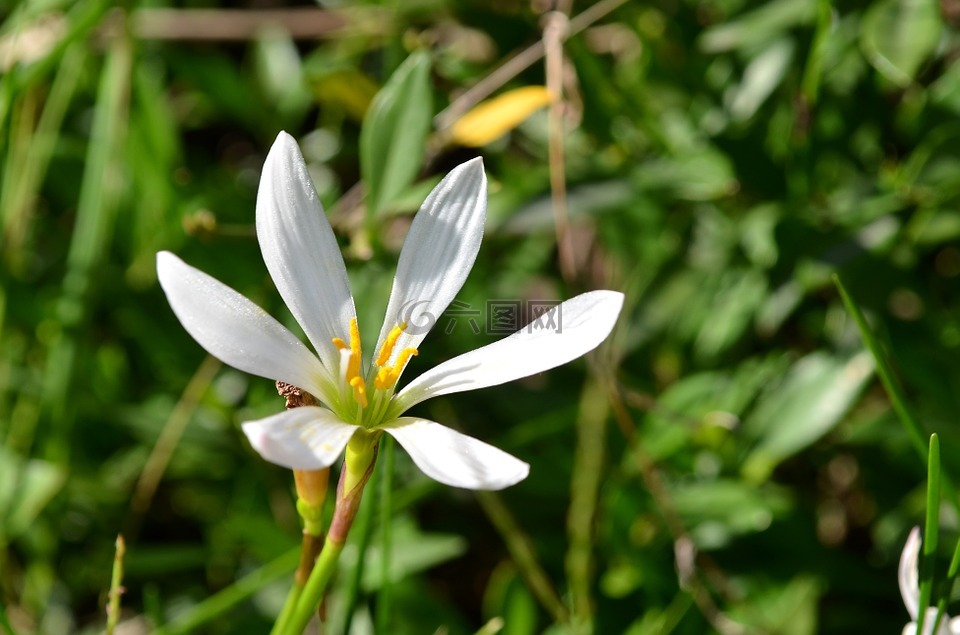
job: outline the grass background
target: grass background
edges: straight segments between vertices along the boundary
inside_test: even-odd
[[[459,297],[484,318],[488,299],[554,300],[599,287],[622,290],[628,298],[616,332],[592,358],[510,385],[432,400],[417,411],[497,445],[531,463],[531,478],[503,493],[479,495],[435,485],[395,452],[390,498],[379,497],[382,461],[329,603],[333,631],[408,633],[559,633],[811,633],[898,632],[907,619],[897,590],[896,563],[906,534],[924,517],[926,467],[875,375],[875,363],[830,276],[838,274],[871,326],[923,434],[940,433],[945,474],[957,474],[960,383],[960,124],[960,9],[954,1],[668,0],[560,4],[578,29],[546,64],[539,51],[549,3],[451,1],[324,3],[318,23],[288,12],[288,29],[229,10],[291,9],[282,3],[201,3],[127,2],[40,0],[0,5],[0,252],[0,631],[51,633],[101,631],[116,533],[126,537],[124,620],[129,632],[263,633],[270,628],[296,563],[299,532],[289,472],[263,462],[246,444],[238,423],[283,408],[270,382],[242,375],[206,357],[175,320],[155,280],[154,253],[168,248],[292,324],[261,262],[252,226],[262,158],[281,128],[298,138],[344,250],[364,334],[377,332],[409,216],[440,176],[461,161],[482,154],[490,181],[490,221],[476,266]],[[562,86],[563,101],[478,149],[449,141],[451,117],[432,118],[482,81],[496,94],[526,85]],[[373,97],[414,50],[422,76],[401,100],[406,123],[369,124]],[[433,332],[409,374],[497,338],[460,319],[450,333]],[[559,249],[551,202],[551,139],[566,150],[552,186],[566,185],[570,241]],[[954,500],[942,510],[941,572],[958,533]],[[396,153],[409,176],[368,167],[375,150]],[[518,54],[530,65],[504,77],[493,72]],[[362,177],[380,191],[375,206],[355,186]]]

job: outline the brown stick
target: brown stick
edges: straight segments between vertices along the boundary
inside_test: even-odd
[[[137,38],[157,40],[232,41],[249,41],[265,29],[272,26],[284,30],[292,39],[318,39],[330,37],[342,30],[348,23],[345,17],[334,12],[312,7],[299,7],[280,9],[177,9],[161,8],[141,9],[132,13],[131,19],[133,32]]]

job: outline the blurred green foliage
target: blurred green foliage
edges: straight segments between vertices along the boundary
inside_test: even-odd
[[[896,562],[908,530],[925,516],[925,464],[911,444],[939,432],[944,473],[960,479],[960,123],[960,5],[954,0],[879,0],[869,3],[818,0],[654,0],[646,3],[572,2],[573,33],[564,45],[565,172],[576,278],[561,278],[550,197],[548,118],[542,111],[481,150],[490,180],[489,225],[477,264],[460,297],[484,327],[488,299],[562,299],[593,287],[623,290],[628,302],[612,340],[589,359],[507,386],[433,400],[419,407],[423,414],[489,441],[532,463],[531,478],[501,494],[479,497],[430,482],[398,451],[388,504],[366,512],[369,548],[348,547],[329,605],[332,628],[396,633],[471,632],[534,633],[832,633],[898,631],[908,620],[897,591]],[[448,142],[449,117],[432,118],[506,60],[540,42],[544,3],[456,1],[322,3],[328,22],[294,14],[286,26],[263,19],[251,28],[223,2],[185,2],[172,14],[158,1],[44,0],[0,5],[0,603],[0,631],[56,633],[101,631],[117,532],[126,536],[124,619],[133,632],[263,633],[279,609],[296,561],[299,532],[289,472],[265,463],[246,446],[238,423],[282,409],[272,385],[212,363],[176,322],[155,281],[154,253],[167,248],[245,294],[293,327],[260,259],[252,225],[260,165],[281,128],[297,137],[346,254],[363,333],[376,333],[410,215],[441,174],[476,153]],[[836,273],[865,315],[920,432],[902,426],[874,372],[876,364],[830,278]],[[496,338],[462,317],[431,334],[411,373]],[[534,54],[530,66],[492,85],[494,92],[545,82],[543,62]],[[960,530],[954,500],[941,511],[940,571]],[[389,559],[378,529],[390,521]],[[240,11],[284,6],[258,1]],[[364,205],[360,177],[372,184]]]

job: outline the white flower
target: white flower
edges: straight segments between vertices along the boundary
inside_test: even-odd
[[[281,132],[266,159],[258,195],[256,228],[264,260],[280,294],[316,350],[316,356],[287,329],[245,297],[165,251],[157,254],[158,277],[172,308],[187,331],[207,351],[233,367],[258,376],[294,384],[315,396],[322,406],[295,408],[242,426],[253,447],[267,460],[292,469],[311,470],[330,467],[359,428],[378,436],[382,430],[395,438],[424,473],[443,484],[473,489],[501,489],[526,478],[530,466],[503,451],[437,423],[422,418],[402,416],[409,408],[431,397],[492,386],[553,368],[580,356],[598,346],[610,332],[622,306],[622,293],[595,290],[569,300],[509,337],[440,364],[395,393],[398,378],[435,321],[455,297],[475,261],[482,236],[486,210],[486,179],[480,158],[458,166],[433,190],[415,217],[402,249],[383,325],[373,355],[364,367],[354,305],[342,256],[294,139]],[[561,319],[559,331],[550,325]]]
[[[912,621],[903,628],[902,635],[916,635],[920,597],[918,561],[922,543],[919,527],[914,527],[910,534],[902,552],[898,572],[899,584],[902,598]],[[952,619],[944,613],[936,633],[938,635],[960,635],[960,617]],[[928,607],[925,611],[923,630],[923,635],[932,635],[937,612],[936,607]]]

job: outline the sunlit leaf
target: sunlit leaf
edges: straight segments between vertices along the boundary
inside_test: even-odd
[[[361,171],[367,194],[368,211],[375,216],[410,184],[421,169],[427,135],[430,129],[432,116],[432,99],[429,77],[431,62],[428,52],[420,51],[411,55],[395,72],[376,96],[364,120],[360,140]]]
[[[727,94],[728,107],[734,120],[743,121],[752,117],[785,77],[793,57],[794,47],[792,40],[784,38],[772,43],[761,53],[755,57],[745,69],[741,83]]]
[[[939,42],[942,26],[938,2],[934,0],[880,0],[869,7],[861,24],[861,46],[870,63],[886,78],[897,86],[906,87],[912,82],[921,66],[931,55]]]
[[[813,353],[797,362],[780,385],[770,390],[763,398],[745,424],[748,432],[758,439],[757,446],[744,462],[743,473],[751,479],[762,480],[782,460],[800,451],[816,441],[838,424],[873,375],[874,365],[869,353],[861,352],[850,356],[839,357],[821,353]]]
[[[499,138],[519,125],[532,114],[552,101],[552,94],[544,86],[529,86],[509,91],[497,97],[481,103],[461,117],[453,126],[450,133],[453,141],[461,145],[476,147],[485,145]]]

